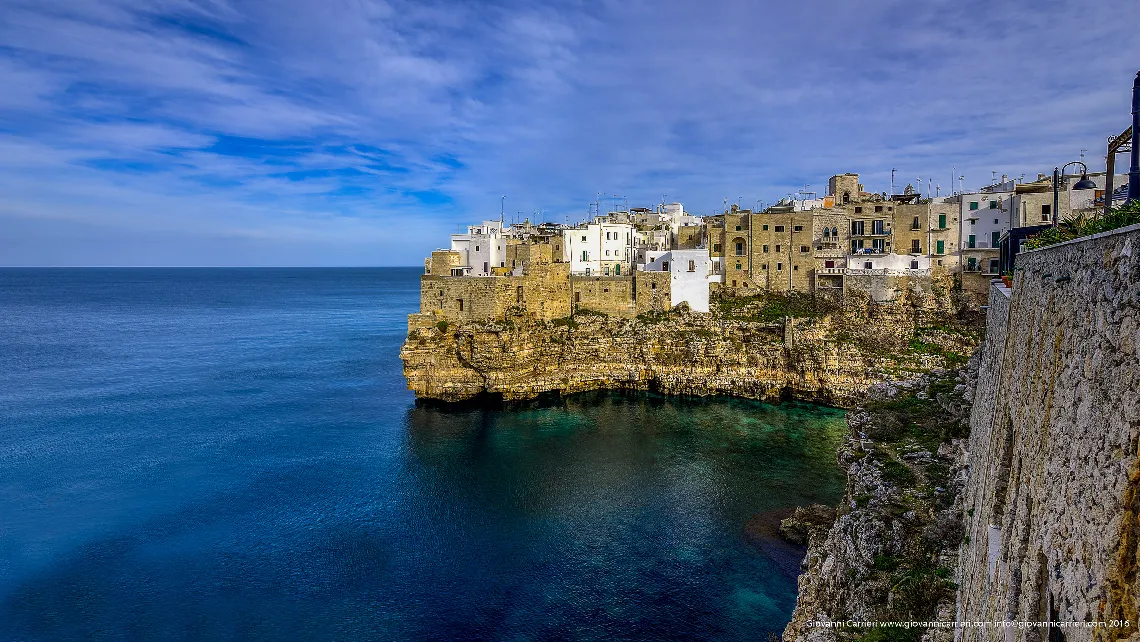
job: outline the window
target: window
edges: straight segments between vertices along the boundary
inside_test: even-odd
[[[974,257],[969,257],[967,260],[967,271],[972,272],[977,271],[977,259]]]
[[[695,272],[695,260],[689,260],[688,263],[688,272]]]
[[[941,255],[945,253],[945,240],[937,240],[936,243],[936,254]]]
[[[793,229],[794,232],[801,232],[803,229],[802,225],[795,225]]]
[[[861,240],[851,240],[851,246],[852,250],[851,253],[854,254],[859,253],[864,247],[864,241],[860,239]]]
[[[575,292],[574,295],[574,302],[579,304],[580,300],[580,292]]]
[[[587,241],[587,238],[584,234],[581,238],[582,243]]]
[[[793,271],[798,271],[798,265],[793,265]]]
[[[939,229],[946,229],[947,225],[946,224],[946,214],[939,214],[938,219],[938,225]]]
[[[488,262],[483,262],[483,271],[484,273],[488,273],[489,271]]]
[[[996,231],[991,232],[991,247],[995,248],[999,247],[1000,239],[1000,232]]]
[[[864,263],[864,269],[873,269],[873,262],[869,261],[865,262]]]
[[[1051,216],[1051,205],[1047,204],[1043,204],[1041,207],[1041,221],[1049,221]]]
[[[864,221],[851,221],[851,234],[855,236],[863,235],[865,227],[864,226]]]
[[[762,266],[763,271],[768,269],[768,265],[769,264],[765,263]]]
[[[665,271],[669,271],[669,263],[668,261],[664,261],[663,263],[662,261],[662,270]]]
[[[609,276],[610,274],[610,269],[608,266],[604,266],[606,267],[603,267],[603,275],[605,276]],[[608,292],[608,288],[604,291]]]
[[[651,283],[651,289],[657,289],[657,284],[658,283],[655,282]]]
[[[777,270],[780,271],[782,270],[782,262],[777,262]]]
[[[768,226],[769,225],[765,224],[763,225],[762,226],[762,231],[766,231],[768,230]]]
[[[464,308],[464,304],[463,299],[457,299],[457,304],[459,313],[460,312],[462,312]]]
[[[713,244],[713,251],[715,252],[719,252],[721,251],[721,247],[720,244]]]
[[[776,233],[780,233],[784,232],[784,226],[780,225],[776,225],[778,226],[775,226],[775,231]]]
[[[737,286],[737,282],[738,281],[734,280],[732,282],[732,287],[736,287]]]
[[[809,248],[805,245],[801,245],[800,248],[800,252],[803,253],[807,253]]]
[[[475,250],[476,252],[480,251],[480,246],[476,245]]]
[[[911,248],[911,253],[921,253],[920,239],[912,239]]]
[[[828,260],[826,261],[825,262],[825,268],[834,268],[836,263],[832,260]]]
[[[978,208],[979,203],[975,201],[971,201],[970,204],[969,209],[972,210],[977,210]]]
[[[990,259],[989,263],[989,267],[988,274],[997,274],[999,269],[999,259]]]
[[[781,245],[777,244],[775,247],[775,252],[778,253],[781,251]]]
[[[883,212],[883,206],[879,205],[877,206],[875,206],[874,211],[877,212]]]
[[[769,251],[769,246],[767,245],[763,245],[763,249],[762,247],[764,253],[768,253]]]
[[[885,234],[885,228],[883,220],[876,220],[872,222],[872,234],[879,235]]]
[[[610,250],[606,249],[608,250],[605,250],[605,256],[610,256]]]
[[[885,239],[872,239],[872,250],[875,252],[881,253],[885,251]]]
[[[744,256],[744,241],[738,241],[735,243],[736,255],[739,256]]]
[[[994,200],[990,200],[989,203],[989,209],[997,209],[998,205],[998,201]]]
[[[916,260],[912,260],[910,263],[910,268],[913,269],[919,269],[919,262]]]
[[[863,209],[861,206],[857,206],[854,208],[854,212],[857,214],[862,213]]]
[[[916,230],[920,229],[920,222],[919,217],[915,216],[912,221],[911,229]]]
[[[976,236],[972,234],[968,236],[968,240],[967,247],[971,249],[976,247]]]
[[[735,267],[737,270],[741,270],[742,268],[742,267],[741,263],[737,263]]]
[[[741,227],[740,225],[736,225],[735,227],[735,231],[741,231]]]

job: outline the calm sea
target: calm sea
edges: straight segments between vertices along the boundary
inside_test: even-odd
[[[842,412],[809,406],[599,394],[572,398],[563,406],[504,411],[417,409],[402,377],[398,353],[409,312],[417,309],[418,269],[142,269],[18,270],[0,270],[0,639],[348,639],[700,639],[755,640],[784,626],[795,602],[794,567],[744,533],[752,516],[800,503],[837,501],[843,484],[833,456],[843,430]]]

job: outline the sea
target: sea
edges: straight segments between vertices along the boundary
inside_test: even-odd
[[[838,502],[844,483],[834,455],[845,431],[842,410],[797,403],[775,405],[725,398],[687,399],[641,394],[593,393],[518,407],[417,405],[404,380],[398,356],[409,313],[417,311],[420,269],[6,269],[0,270],[0,640],[762,640],[788,623],[794,605],[800,554],[771,536],[773,517],[795,505]]]

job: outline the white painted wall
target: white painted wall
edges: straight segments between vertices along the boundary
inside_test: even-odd
[[[594,222],[583,226],[564,230],[564,259],[571,264],[571,274],[591,274],[595,275],[632,273],[633,257],[634,229],[632,225],[621,223]]]
[[[478,225],[469,226],[467,234],[456,234],[451,236],[451,250],[459,252],[461,256],[463,264],[471,267],[469,274],[475,276],[489,276],[492,268],[505,266],[505,242],[506,234],[502,225],[499,221],[484,221]]]
[[[709,281],[711,265],[707,249],[689,249],[687,250],[672,250],[664,252],[647,252],[648,262],[645,266],[645,271],[667,271],[670,275],[671,307],[686,302],[693,311],[705,313],[709,312]]]
[[[969,238],[973,234],[975,238],[974,249],[987,249],[997,247],[993,242],[993,235],[996,231],[999,237],[1001,232],[1010,229],[1012,218],[1013,226],[1017,225],[1016,207],[1013,202],[1015,194],[1011,191],[1005,192],[981,193],[970,193],[961,195],[959,223],[961,238],[960,247],[964,250],[970,249]],[[977,203],[977,209],[971,209],[971,203]],[[991,208],[991,202],[996,203],[996,208]]]

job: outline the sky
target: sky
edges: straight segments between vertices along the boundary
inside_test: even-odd
[[[889,191],[892,167],[898,187],[931,179],[945,195],[957,174],[967,189],[989,184],[994,173],[1031,178],[1084,155],[1092,170],[1103,170],[1106,139],[1129,126],[1132,81],[1140,64],[1140,31],[1134,28],[1135,0],[1102,0],[1096,3],[1036,1],[715,1],[621,0],[404,2],[363,0],[0,0],[0,266],[298,266],[417,265],[462,225],[500,216],[571,223],[586,218],[592,201],[636,207],[678,201],[694,214],[713,214],[728,202],[750,207],[805,189],[823,194],[830,174],[856,171],[869,192]]]

